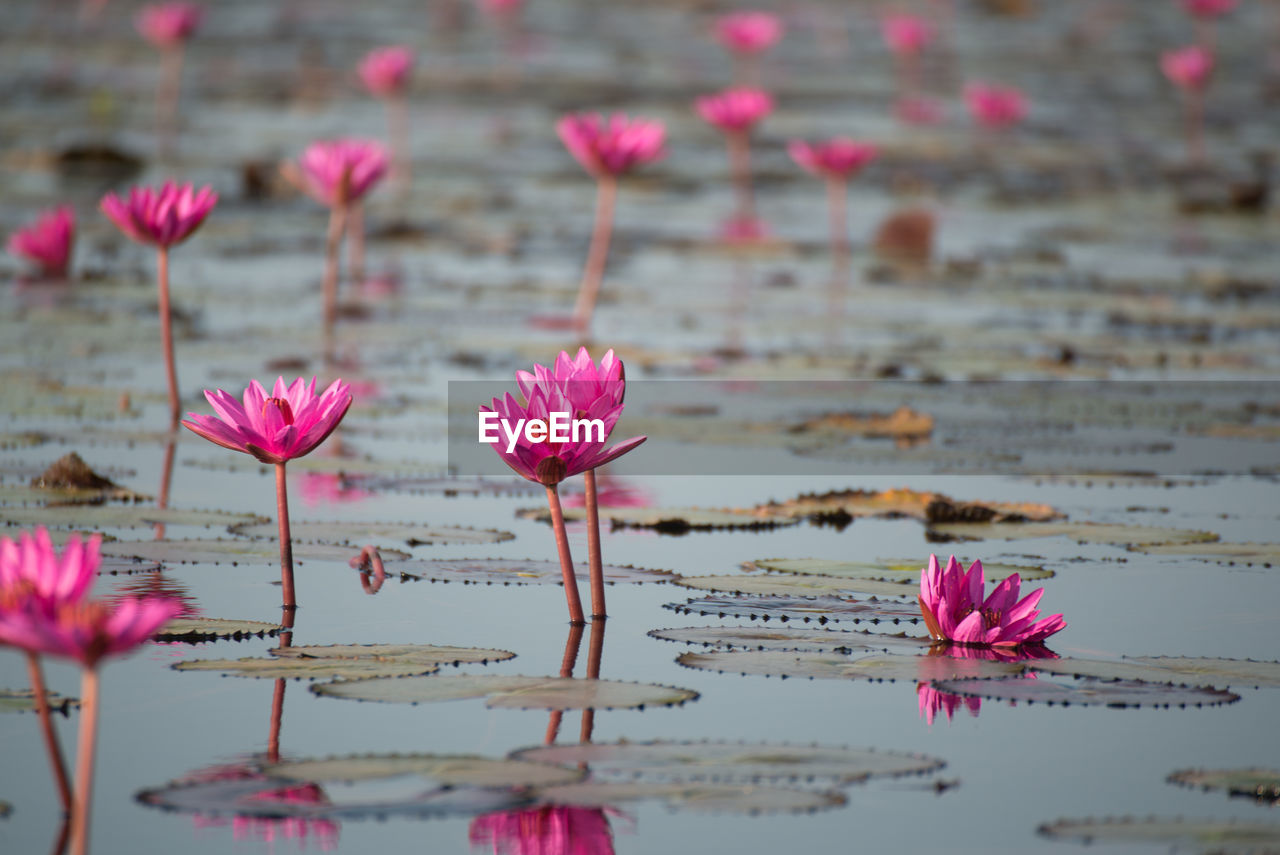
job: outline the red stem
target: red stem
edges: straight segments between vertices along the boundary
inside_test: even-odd
[[[1197,87],[1192,87],[1187,90],[1185,117],[1187,133],[1188,155],[1192,165],[1202,165],[1206,160],[1204,135],[1204,89]]]
[[[595,469],[587,470],[584,476],[585,484],[585,504],[587,519],[587,530],[590,576],[589,574],[592,609],[592,618],[607,618],[599,521],[598,495]]]
[[[267,748],[268,760],[273,763],[279,762],[280,756],[279,748],[286,680],[280,677],[275,683],[271,713],[271,717]],[[280,647],[286,648],[291,646],[292,634],[291,630],[294,623],[295,611],[287,610],[284,614],[282,622],[287,631],[280,633]]]
[[[744,130],[727,131],[726,138],[732,179],[738,199],[736,216],[744,221],[754,219],[754,197],[751,176],[750,146],[748,132]]]
[[[161,481],[157,501],[157,509],[162,510],[167,509],[173,470],[176,446],[176,424],[171,427],[163,459]],[[167,528],[165,523],[159,522],[154,525],[155,539],[160,540],[164,539]]]
[[[387,103],[389,133],[393,152],[393,160],[396,165],[394,171],[401,193],[407,192],[411,186],[412,166],[409,145],[409,126],[407,109],[404,97],[396,95],[390,98]]]
[[[184,59],[184,46],[179,43],[162,51],[161,79],[157,97],[157,139],[159,151],[163,156],[172,149],[172,139],[176,135],[177,127],[178,106],[180,101],[181,81]]]
[[[599,680],[606,623],[604,619],[598,618],[592,620],[590,642],[586,678]],[[588,708],[583,711],[581,723],[580,738],[580,743],[590,743],[594,724],[594,709]]]
[[[850,248],[847,233],[847,181],[842,178],[830,178],[826,181],[831,235],[832,251],[838,265],[849,256]]]
[[[617,178],[611,175],[604,175],[597,180],[597,200],[591,241],[582,281],[574,312],[574,321],[577,328],[584,331],[589,327],[604,275],[611,237],[617,190]]]
[[[566,641],[565,649],[559,674],[560,678],[572,678],[585,626],[581,624],[571,624],[570,631]],[[547,745],[553,744],[557,738],[563,715],[564,710],[552,710],[544,740]]]
[[[585,620],[572,561],[564,518],[557,487],[553,485],[546,485],[547,494],[561,567],[562,576],[570,617],[571,624],[585,624]]]
[[[336,320],[339,270],[339,259],[342,236],[346,227],[346,203],[340,202],[332,206],[326,243],[326,255],[323,288],[324,310],[324,323],[327,328],[331,328]]]
[[[169,287],[168,259],[169,249],[163,246],[158,249],[158,266],[157,270],[159,311],[161,324],[162,344],[165,360],[171,421],[171,428],[176,427],[180,419],[180,406],[174,354]]]
[[[283,607],[287,613],[297,608],[294,582],[293,561],[287,495],[286,462],[278,462],[276,466],[276,489],[280,547]]]
[[[349,203],[348,240],[348,278],[353,283],[358,283],[364,278],[365,258],[365,242],[363,208],[362,202],[357,201]]]
[[[87,855],[96,744],[99,701],[99,676],[95,667],[88,667],[82,673],[81,706],[81,718],[77,750],[76,777],[76,789],[73,807],[71,851],[75,855]]]
[[[29,676],[44,740],[47,748],[59,796],[64,812],[68,814],[72,811],[72,794],[69,780],[56,732],[53,724],[41,667],[38,657],[33,653],[27,651],[26,656]]]

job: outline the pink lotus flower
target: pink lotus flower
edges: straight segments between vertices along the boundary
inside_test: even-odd
[[[970,112],[974,118],[987,128],[999,129],[1013,125],[1025,119],[1028,107],[1025,95],[1016,88],[974,82],[965,87],[964,96]]]
[[[0,537],[0,592],[7,591],[51,605],[59,603],[78,603],[84,599],[96,578],[100,560],[99,549],[102,536],[96,534],[83,541],[75,534],[71,535],[60,556],[54,546],[47,529],[41,525],[33,534],[23,532],[16,542],[8,537]]]
[[[997,585],[984,601],[984,579],[981,561],[975,561],[966,574],[952,555],[945,569],[940,569],[936,556],[931,555],[928,566],[923,570],[921,579],[920,608],[931,637],[959,644],[981,646],[1012,646],[1037,643],[1066,627],[1061,614],[1038,620],[1039,611],[1035,608],[1043,593],[1042,587],[1018,601],[1020,582],[1019,574],[1013,574]]]
[[[1212,18],[1226,14],[1234,10],[1237,5],[1238,0],[1183,0],[1183,6],[1188,13],[1198,18]]]
[[[382,97],[401,95],[404,91],[414,64],[414,53],[406,46],[390,46],[373,50],[362,60],[358,68],[358,73],[363,83],[372,95]]]
[[[304,152],[299,162],[305,189],[313,198],[330,207],[359,200],[387,173],[388,156],[384,147],[376,141],[355,139],[313,142]]]
[[[617,113],[606,118],[598,114],[568,114],[559,120],[556,127],[558,135],[575,159],[593,176],[598,178],[605,175],[618,176],[636,167],[664,157],[665,128],[662,122],[643,118],[630,119],[625,114]]]
[[[845,138],[837,138],[824,143],[810,144],[800,140],[793,140],[788,145],[788,151],[794,161],[805,170],[818,177],[845,180],[858,171],[877,156],[878,150],[874,145],[855,141]]]
[[[614,855],[612,833],[604,809],[568,806],[545,806],[524,810],[488,814],[475,818],[470,825],[469,838],[473,846],[492,845],[495,855]]]
[[[893,111],[896,118],[908,124],[923,125],[934,125],[939,124],[946,119],[944,104],[935,99],[918,96],[909,96],[900,98],[895,102]]]
[[[726,132],[737,132],[746,131],[772,112],[774,104],[771,96],[762,90],[751,88],[742,87],[729,89],[717,94],[700,97],[695,102],[696,110],[704,120]]]
[[[339,378],[317,396],[315,378],[307,385],[301,377],[287,386],[279,376],[270,397],[262,385],[253,380],[243,394],[243,405],[232,396],[220,389],[215,392],[205,391],[206,398],[217,413],[217,417],[188,413],[188,418],[182,421],[183,426],[220,446],[250,454],[264,464],[277,464],[308,454],[329,436],[342,420],[353,400],[348,385]]]
[[[715,37],[727,49],[738,54],[756,54],[766,51],[779,41],[784,33],[784,27],[781,20],[775,15],[760,11],[743,11],[723,15],[715,22]]]
[[[884,40],[890,50],[897,54],[916,54],[923,50],[934,38],[934,29],[925,19],[909,14],[890,13],[884,16],[881,21],[881,29]]]
[[[772,232],[767,222],[752,215],[737,215],[726,220],[719,225],[716,234],[717,238],[725,243],[739,245],[758,243],[771,237]]]
[[[147,640],[180,610],[180,605],[166,598],[125,599],[116,604],[97,602],[49,602],[10,593],[0,596],[0,642],[36,653],[77,660],[84,668],[94,669],[104,657],[127,653]]]
[[[535,363],[533,372],[521,370],[516,372],[517,385],[526,400],[531,399],[537,387],[560,389],[573,407],[575,416],[594,411],[600,406],[608,408],[621,407],[625,396],[625,371],[622,363],[611,349],[603,356],[598,367],[585,347],[581,347],[574,358],[562,350],[551,369]]]
[[[139,13],[136,20],[136,26],[141,35],[158,48],[169,48],[183,43],[195,32],[202,20],[203,11],[199,6],[180,2],[146,5]]]
[[[15,232],[8,241],[7,248],[10,253],[38,264],[42,274],[47,277],[61,277],[66,275],[74,242],[76,222],[73,209],[69,206],[62,206],[41,214],[35,222]]]
[[[201,225],[218,201],[218,195],[208,185],[195,192],[192,184],[177,185],[170,181],[155,189],[138,185],[130,189],[127,199],[122,200],[113,193],[109,193],[101,200],[100,208],[122,232],[135,241],[164,248],[180,243],[188,237]]]
[[[1214,67],[1214,57],[1211,51],[1199,45],[1194,45],[1163,53],[1161,57],[1161,69],[1168,79],[1182,89],[1200,91],[1206,85]]]

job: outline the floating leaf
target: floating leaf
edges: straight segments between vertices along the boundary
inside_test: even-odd
[[[406,677],[432,673],[438,669],[438,661],[387,658],[383,659],[371,656],[364,658],[289,657],[285,658],[245,658],[234,660],[189,660],[176,663],[171,667],[180,671],[215,671],[227,676],[238,676],[271,679],[317,679],[357,681],[381,677]]]
[[[375,644],[363,645],[296,646],[271,649],[270,653],[280,658],[311,660],[315,659],[390,662],[433,666],[442,665],[457,666],[466,663],[484,664],[512,659],[516,654],[506,650],[417,644]]]
[[[1175,771],[1166,780],[1171,783],[1208,790],[1224,790],[1231,796],[1251,798],[1263,803],[1280,804],[1280,769],[1252,768],[1214,770],[1191,769]]]
[[[1132,551],[1153,555],[1170,556],[1186,556],[1216,561],[1220,563],[1252,565],[1259,564],[1269,567],[1275,564],[1280,564],[1280,543],[1211,542],[1213,543],[1190,543],[1150,544],[1132,547]]]
[[[904,680],[920,682],[941,680],[949,678],[966,679],[1020,675],[1026,670],[1022,663],[978,659],[892,654],[869,655],[855,658],[835,653],[811,652],[739,651],[692,652],[683,654],[675,660],[684,667],[738,674],[819,679],[839,679],[889,681]]]
[[[849,520],[876,517],[884,518],[909,517],[931,524],[968,522],[973,523],[1058,519],[1064,515],[1050,506],[1042,504],[968,501],[957,501],[939,493],[897,488],[879,491],[851,489],[817,494],[804,494],[783,502],[772,502],[757,506],[755,513],[819,520]]]
[[[845,784],[864,780],[873,776],[894,776],[932,772],[946,765],[940,760],[920,755],[836,746],[755,743],[654,741],[639,743],[587,744],[542,746],[513,752],[512,756],[521,759],[571,766],[586,764],[596,776],[616,774],[678,780],[712,780],[720,782],[746,783],[764,780],[811,781],[819,778]]]
[[[0,712],[32,712],[36,710],[35,697],[34,692],[30,689],[0,689]],[[79,699],[65,697],[54,691],[46,691],[45,695],[51,710],[65,714],[69,708],[79,708]]]
[[[410,476],[383,476],[360,474],[343,471],[343,488],[365,490],[371,492],[390,492],[452,496],[525,496],[542,492],[544,488],[540,485],[523,478],[501,479],[489,479],[476,477]]]
[[[411,546],[461,543],[468,544],[494,543],[513,539],[515,535],[504,531],[447,526],[432,526],[408,523],[388,523],[349,521],[336,521],[324,522],[291,522],[291,534],[296,542],[307,542],[354,547],[358,549],[366,543],[384,541],[399,541]],[[278,533],[274,521],[235,526],[231,529],[234,534],[254,538],[275,538]]]
[[[826,623],[831,622],[919,622],[920,613],[918,604],[897,600],[881,600],[873,597],[863,600],[830,596],[820,597],[738,596],[726,595],[692,599],[685,603],[667,603],[665,607],[681,613],[752,619]]]
[[[623,802],[660,798],[669,809],[753,814],[768,813],[807,813],[843,805],[847,799],[837,791],[817,791],[743,785],[685,783],[681,782],[590,782],[547,788],[540,791],[539,798],[550,803],[587,807],[606,807]]]
[[[13,809],[11,804],[0,800],[0,819],[7,819],[12,813]]]
[[[1128,546],[1174,543],[1208,543],[1218,540],[1218,535],[1212,532],[1147,526],[1077,522],[1046,522],[1042,523],[994,524],[974,524],[964,523],[942,524],[930,528],[934,534],[962,540],[1009,540],[1064,536],[1080,543],[1106,544]]]
[[[537,787],[577,782],[586,774],[578,769],[519,759],[498,759],[467,755],[401,754],[381,754],[296,760],[264,766],[262,772],[269,777],[304,782],[352,781],[394,777],[402,775],[419,775],[443,786],[465,787]]]
[[[636,509],[603,509],[600,517],[609,519],[615,528],[636,528],[651,529],[663,534],[682,534],[693,531],[732,530],[762,530],[796,525],[800,519],[777,515],[759,514],[747,509],[667,508],[663,509],[640,508]],[[543,507],[518,511],[518,516],[550,523],[549,511]],[[566,520],[585,520],[585,510],[579,508],[564,509]]]
[[[439,464],[411,460],[391,461],[309,455],[291,460],[288,465],[291,473],[308,472],[358,477],[366,476],[442,478],[445,473]],[[186,460],[184,464],[199,468],[220,471],[256,471],[266,474],[272,468],[247,455],[223,455],[218,457],[201,460]]]
[[[874,562],[861,562],[820,559],[761,559],[750,563],[756,568],[779,573],[824,576],[847,580],[867,580],[907,585],[918,585],[921,573],[928,561],[901,559],[878,559]],[[983,562],[984,577],[988,582],[997,583],[1016,573],[1025,582],[1054,577],[1054,571],[1038,566]],[[972,558],[960,562],[967,568],[972,562]]]
[[[397,562],[387,568],[389,572],[398,572],[438,582],[457,582],[473,584],[528,585],[563,584],[559,562],[533,559],[422,559]],[[670,571],[639,568],[626,565],[604,564],[603,569],[605,583],[627,583],[664,582],[677,578],[677,574]],[[589,564],[580,563],[575,566],[575,574],[581,579],[589,579]]]
[[[856,651],[907,652],[914,650],[923,651],[933,645],[929,638],[874,633],[865,631],[840,631],[828,629],[729,627],[688,627],[652,630],[647,634],[651,637],[675,642],[727,649],[790,651],[830,651],[850,653]]]
[[[253,514],[206,510],[159,509],[155,507],[106,505],[41,507],[0,507],[0,525],[29,526],[69,527],[83,530],[107,528],[133,528],[151,526],[157,524],[224,527],[240,523],[251,523],[264,519]]]
[[[738,575],[687,576],[674,580],[675,584],[692,589],[741,595],[806,597],[833,596],[855,592],[888,596],[897,596],[905,593],[903,585],[894,583],[838,579],[830,576],[786,575]]]
[[[680,705],[699,696],[697,692],[659,685],[568,678],[491,675],[462,675],[438,677],[389,680],[366,680],[323,684],[311,687],[316,694],[359,700],[401,703],[420,703],[486,697],[488,706],[519,709],[617,709]]]
[[[180,564],[275,564],[280,561],[278,542],[240,539],[199,539],[103,543],[102,554],[116,558],[141,561],[156,561],[171,565]],[[358,550],[348,547],[294,542],[293,547],[294,560],[332,561],[345,563],[356,556]],[[379,548],[383,559],[400,558],[407,559],[410,554],[397,550]]]
[[[1111,680],[1137,680],[1207,686],[1280,687],[1280,662],[1188,657],[1126,657],[1119,661],[1094,660],[1067,658],[1052,660],[1038,660],[1030,664],[1034,670],[1075,677],[1092,677]]]
[[[239,639],[253,636],[274,635],[286,628],[274,623],[246,620],[237,620],[197,617],[180,617],[171,620],[157,631],[153,638],[166,641],[190,641],[215,638],[228,638]]]
[[[12,484],[0,485],[0,505],[9,506],[34,505],[47,506],[96,504],[104,501],[137,502],[151,501],[151,496],[113,485],[109,488],[59,487],[38,487]]]
[[[1039,834],[1050,838],[1073,840],[1083,843],[1144,843],[1181,848],[1189,847],[1206,855],[1263,855],[1280,851],[1280,825],[1227,819],[1209,819],[1109,817],[1105,818],[1065,819],[1041,825],[1037,830]]]
[[[1073,680],[1069,678],[1047,679],[1042,677],[1034,680],[1022,679],[934,679],[931,684],[937,690],[962,696],[1063,705],[1102,705],[1115,708],[1135,707],[1212,706],[1236,702],[1240,696],[1225,691],[1135,680],[1103,680],[1088,678]]]

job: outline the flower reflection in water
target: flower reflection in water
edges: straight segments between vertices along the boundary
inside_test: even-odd
[[[931,726],[939,712],[943,712],[949,722],[961,706],[967,709],[972,717],[977,717],[981,707],[981,699],[938,690],[931,685],[934,677],[930,663],[940,658],[1016,662],[1043,659],[1058,659],[1058,655],[1042,645],[1025,645],[1015,648],[981,648],[964,645],[943,643],[934,645],[922,660],[917,685],[917,695],[919,714]],[[1036,680],[1035,673],[1028,673],[1014,679]]]
[[[544,806],[526,810],[495,813],[478,817],[471,823],[469,837],[473,848],[492,846],[493,855],[614,855],[611,827],[605,809],[568,806]]]
[[[268,842],[286,839],[296,841],[298,850],[304,852],[309,841],[319,852],[335,851],[338,847],[341,824],[334,820],[293,817],[234,816],[228,817],[197,814],[191,819],[196,828],[223,828],[230,825],[234,841],[254,840]],[[232,781],[263,779],[265,789],[244,799],[248,802],[275,802],[284,805],[324,805],[330,802],[321,786],[311,783],[280,787],[279,782],[262,776],[257,770],[257,763],[266,757],[254,756],[243,762],[215,766],[192,773],[187,779],[192,782]]]

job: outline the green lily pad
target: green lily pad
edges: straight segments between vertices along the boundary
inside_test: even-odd
[[[376,493],[387,492],[405,493],[413,495],[474,496],[519,496],[534,495],[545,491],[541,485],[522,478],[516,478],[500,480],[475,477],[413,476],[385,476],[344,471],[344,486]]]
[[[896,600],[883,600],[872,597],[862,600],[830,596],[819,597],[775,596],[739,596],[725,595],[692,599],[685,603],[671,603],[664,606],[679,613],[752,619],[826,623],[830,622],[913,623],[920,622],[919,604]]]
[[[601,518],[609,520],[614,528],[651,529],[659,533],[679,535],[694,531],[737,530],[763,530],[796,525],[801,519],[779,515],[759,514],[749,509],[655,508],[617,509],[606,508],[601,510]],[[545,507],[519,510],[519,517],[550,523],[550,513]],[[565,520],[577,521],[586,520],[585,510],[581,508],[565,508]]]
[[[943,761],[921,755],[838,746],[755,743],[655,741],[541,746],[513,752],[512,756],[520,759],[571,766],[587,765],[595,776],[618,775],[686,781],[699,780],[738,783],[750,783],[765,780],[811,781],[820,779],[846,784],[877,777],[928,773],[944,767]]]
[[[422,559],[397,562],[387,567],[388,572],[399,572],[410,577],[423,578],[435,582],[460,582],[466,584],[532,585],[563,584],[559,561],[528,559]],[[627,565],[603,564],[604,579],[607,584],[657,582],[665,582],[679,577],[670,571],[639,568]],[[589,564],[579,562],[575,567],[575,575],[584,580],[589,578]]]
[[[235,620],[199,617],[180,617],[171,620],[157,631],[153,638],[166,641],[190,641],[220,638],[242,639],[254,636],[275,635],[286,628],[279,624],[247,620]]]
[[[514,539],[514,535],[506,531],[447,526],[432,526],[409,523],[390,523],[343,521],[319,522],[291,522],[291,535],[295,542],[350,546],[358,549],[368,543],[391,541],[403,542],[410,546],[446,544],[488,544]],[[235,534],[252,538],[273,538],[278,536],[277,526],[273,521],[233,526],[231,530]]]
[[[411,477],[440,478],[446,474],[440,465],[422,461],[405,460],[395,461],[310,455],[290,460],[287,465],[289,473],[308,472],[358,476]],[[264,474],[273,471],[273,467],[259,462],[248,454],[230,454],[212,458],[183,461],[184,465],[215,471],[258,471]]]
[[[1152,555],[1167,556],[1186,556],[1219,563],[1251,565],[1259,564],[1269,567],[1275,564],[1280,564],[1280,543],[1212,542],[1214,543],[1201,543],[1151,544],[1130,548],[1134,551]]]
[[[1046,521],[1060,518],[1064,514],[1045,504],[953,500],[944,494],[903,488],[882,490],[847,489],[817,494],[803,494],[782,502],[771,502],[755,507],[753,513],[778,515],[822,521],[847,522],[860,518],[915,518],[932,526],[944,523],[964,523],[987,524],[999,522],[1022,523],[1032,520]]]
[[[763,575],[738,575],[685,576],[672,581],[679,586],[699,590],[739,595],[804,597],[833,596],[858,592],[883,596],[898,596],[905,593],[905,586],[895,583],[861,580],[846,580],[828,576],[788,575],[775,574]]]
[[[647,706],[676,706],[697,698],[698,692],[653,684],[566,678],[495,675],[461,675],[452,676],[389,680],[367,680],[320,684],[311,688],[318,695],[359,700],[410,704],[485,697],[489,707],[520,709],[642,709]]]
[[[853,657],[836,653],[766,650],[762,651],[721,651],[684,653],[675,660],[682,666],[696,669],[738,674],[816,679],[839,679],[885,681],[904,680],[918,682],[935,681],[953,678],[960,680],[1021,675],[1027,670],[1023,663],[946,657],[893,654],[877,654]]]
[[[1071,840],[1087,844],[1096,843],[1106,844],[1145,843],[1216,855],[1263,855],[1280,851],[1280,825],[1227,819],[1211,819],[1108,817],[1104,818],[1063,819],[1041,825],[1037,830],[1040,835],[1055,839]]]
[[[30,689],[0,689],[0,712],[34,712],[36,708],[34,692]],[[54,691],[46,691],[45,696],[51,710],[65,714],[68,709],[79,707],[79,699],[65,697]]]
[[[80,487],[38,487],[15,484],[0,485],[0,506],[17,506],[36,505],[41,506],[86,505],[108,501],[127,502],[144,502],[153,500],[151,496],[114,485],[104,488]]]
[[[932,533],[962,540],[1009,540],[1064,536],[1079,543],[1106,544],[1124,546],[1144,546],[1154,544],[1193,543],[1208,543],[1217,541],[1218,535],[1212,532],[1147,526],[1080,522],[1030,522],[1026,523],[953,523],[931,526]]]
[[[1092,677],[1109,680],[1136,680],[1204,686],[1220,686],[1280,688],[1280,662],[1188,657],[1153,657],[1126,657],[1119,661],[1112,661],[1066,658],[1051,660],[1038,660],[1030,664],[1033,670],[1075,677]]]
[[[142,506],[98,505],[41,507],[0,507],[0,525],[66,527],[81,529],[124,528],[148,527],[158,524],[212,527],[224,527],[240,523],[253,523],[264,519],[253,514],[206,510],[161,509]]]
[[[198,539],[104,543],[101,550],[104,556],[141,561],[155,561],[170,565],[183,564],[261,564],[265,565],[278,564],[280,558],[278,541],[234,539]],[[293,555],[296,561],[316,560],[346,563],[357,555],[358,550],[348,546],[336,546],[324,544],[293,543]],[[385,560],[396,558],[408,559],[410,554],[397,550],[380,548],[379,552]]]
[[[466,787],[539,787],[577,782],[585,776],[585,772],[574,768],[518,759],[497,759],[471,755],[381,754],[377,755],[355,755],[317,759],[305,759],[266,765],[261,771],[269,777],[300,782],[318,782],[369,780],[407,775],[419,775],[443,786]]]
[[[817,559],[761,559],[751,563],[758,569],[781,573],[830,577],[853,581],[865,580],[896,584],[902,586],[918,585],[921,573],[928,561],[901,559],[879,559],[874,562],[860,562]],[[1016,573],[1023,582],[1051,578],[1055,572],[1039,566],[983,562],[984,578],[989,582],[997,583]],[[960,562],[967,568],[972,562],[971,558]],[[866,590],[860,587],[855,590]]]
[[[1100,705],[1115,708],[1138,707],[1197,707],[1229,704],[1239,700],[1239,696],[1229,692],[1206,687],[1179,686],[1167,683],[1153,683],[1136,680],[1103,680],[1091,678],[1063,678],[1049,679],[1041,677],[1037,679],[936,679],[931,682],[935,689],[962,696],[1058,705]]]
[[[410,663],[434,666],[442,665],[485,664],[512,659],[516,654],[506,650],[417,644],[376,644],[364,645],[295,646],[271,649],[270,654],[281,658],[309,660],[320,659]]]
[[[551,803],[587,807],[606,807],[625,802],[655,799],[661,800],[668,809],[731,813],[759,814],[768,813],[811,813],[818,810],[842,806],[846,800],[844,794],[834,791],[820,791],[728,784],[671,782],[609,782],[589,781],[584,783],[545,788],[539,792],[540,799]]]
[[[730,650],[734,649],[786,651],[829,651],[847,653],[858,651],[899,652],[922,651],[932,646],[933,642],[926,637],[881,634],[864,631],[821,629],[746,627],[687,627],[653,630],[646,634],[650,637],[680,643]]]
[[[433,673],[443,664],[495,661],[515,656],[507,651],[418,645],[335,645],[275,649],[271,651],[278,658],[248,658],[236,660],[192,660],[176,663],[172,668],[183,671],[217,671],[227,675],[277,679],[334,679],[351,681],[382,677],[407,677]]]
[[[1263,803],[1274,804],[1280,803],[1280,769],[1249,768],[1212,770],[1192,769],[1175,771],[1166,779],[1170,783],[1207,790],[1225,790],[1229,796],[1251,798]]]

